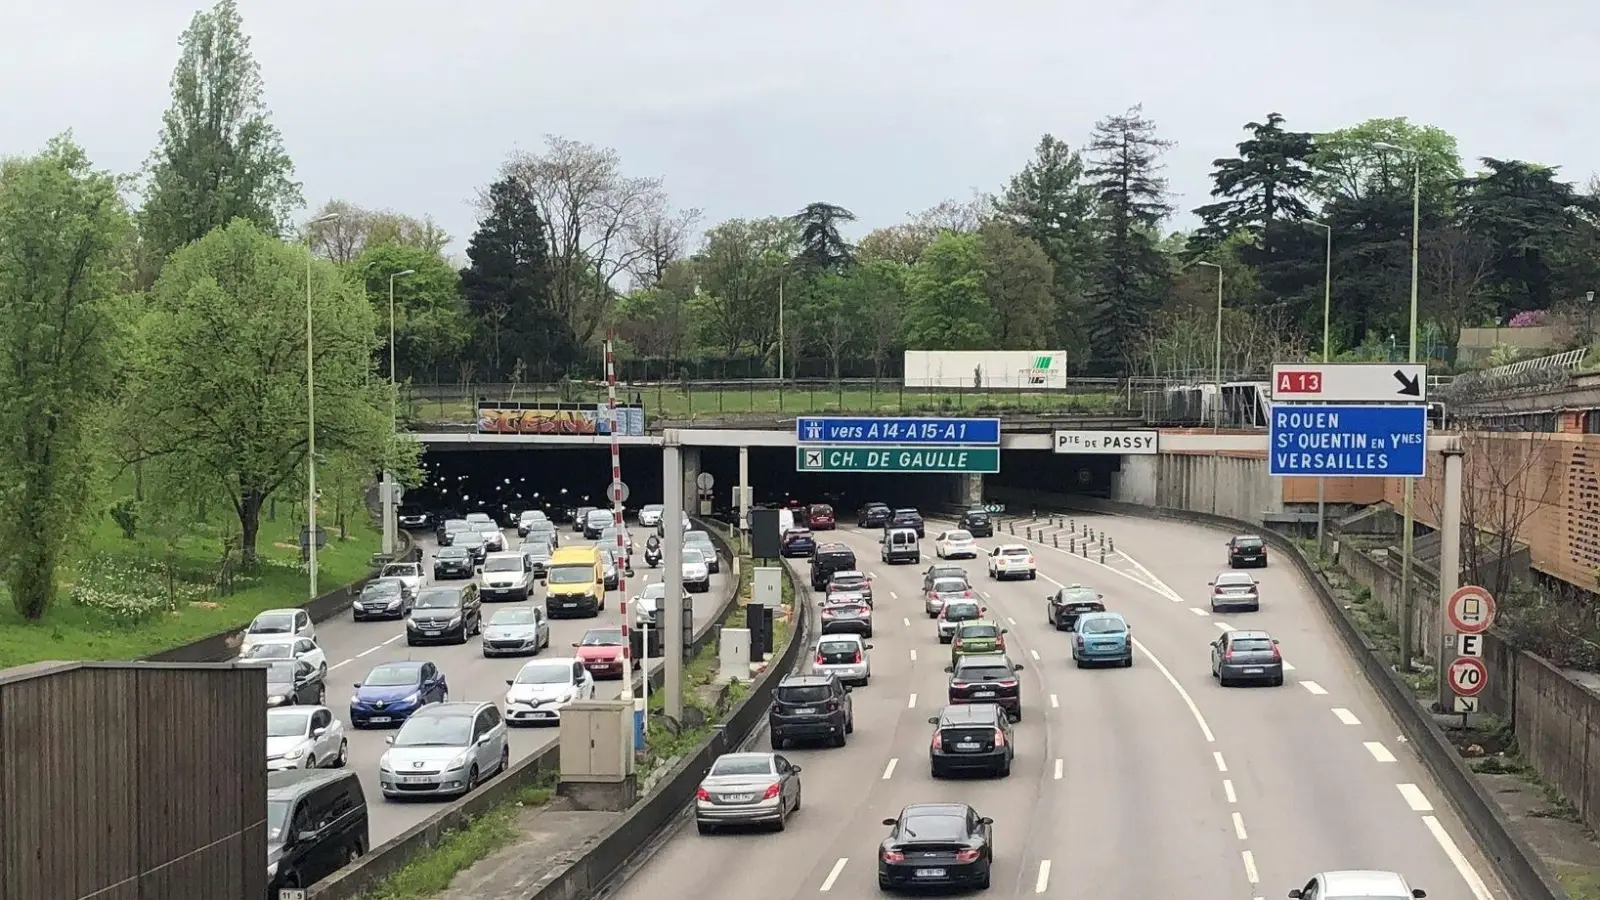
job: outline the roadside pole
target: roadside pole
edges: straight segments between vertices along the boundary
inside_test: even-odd
[[[749,512],[751,503],[749,473],[749,446],[739,446],[738,470],[738,550],[741,557],[749,552]]]
[[[683,595],[682,562],[685,479],[681,447],[676,429],[668,429],[664,437],[663,454],[663,523],[664,608],[662,628],[664,678],[663,712],[675,721],[681,721],[683,713],[682,683],[683,631]]]
[[[1443,493],[1440,520],[1441,549],[1439,572],[1439,638],[1436,712],[1457,713],[1465,716],[1479,711],[1479,696],[1486,687],[1488,672],[1482,660],[1484,635],[1494,622],[1497,604],[1488,591],[1476,585],[1460,586],[1461,530],[1463,494],[1463,450],[1458,446],[1443,450],[1444,464]]]

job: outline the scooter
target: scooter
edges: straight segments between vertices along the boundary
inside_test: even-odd
[[[654,547],[646,546],[644,553],[644,559],[648,567],[655,568],[660,565],[663,557],[663,552],[659,546]]]

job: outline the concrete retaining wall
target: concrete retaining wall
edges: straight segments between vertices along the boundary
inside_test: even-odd
[[[1239,456],[1184,454],[1159,454],[1148,456],[1127,456],[1122,458],[1121,471],[1113,477],[1112,499],[1140,506],[1158,506],[1204,512],[1259,523],[1263,516],[1284,512],[1281,479],[1269,477],[1267,459]]]

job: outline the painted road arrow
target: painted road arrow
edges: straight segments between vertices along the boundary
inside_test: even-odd
[[[1404,396],[1419,397],[1421,393],[1420,377],[1413,375],[1408,377],[1404,371],[1397,369],[1393,374],[1395,379],[1400,383],[1401,387],[1397,394]]]

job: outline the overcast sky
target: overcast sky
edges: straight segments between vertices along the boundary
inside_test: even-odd
[[[266,98],[313,206],[333,197],[437,218],[454,236],[458,255],[474,222],[468,201],[512,148],[537,149],[547,133],[617,148],[632,173],[663,176],[676,203],[703,208],[709,220],[788,213],[813,200],[839,203],[858,213],[862,232],[949,198],[998,189],[1047,130],[1078,146],[1096,119],[1141,101],[1169,140],[1168,175],[1183,211],[1207,200],[1209,161],[1232,153],[1242,124],[1278,110],[1295,129],[1321,131],[1379,116],[1404,116],[1454,132],[1465,157],[1513,157],[1561,166],[1566,178],[1581,182],[1600,167],[1593,103],[1600,76],[1591,39],[1600,31],[1600,5],[1539,0],[1510,5],[1482,0],[1129,0],[1095,3],[1054,0],[812,0],[803,4],[742,0],[240,0],[266,84]],[[180,34],[196,10],[193,0],[20,0],[0,7],[0,155],[33,152],[54,134],[71,128],[100,166],[124,172],[138,167],[155,143]]]

